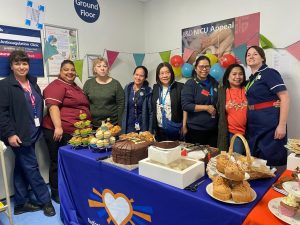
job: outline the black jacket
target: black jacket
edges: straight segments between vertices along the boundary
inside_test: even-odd
[[[183,112],[181,104],[181,91],[183,88],[183,83],[177,82],[176,81],[172,83],[170,91],[171,107],[171,121],[178,123],[181,123],[183,119]],[[158,90],[162,87],[158,84],[154,84],[152,94],[152,99],[153,119],[153,129],[155,130],[157,127],[157,108],[156,104],[158,99],[159,99],[159,95],[160,91]]]
[[[29,113],[27,107],[26,99],[24,95],[24,91],[20,84],[15,78],[13,74],[10,74],[10,76],[0,81],[0,130],[1,140],[7,144],[8,144],[8,137],[14,135],[18,135],[22,142],[22,146],[30,146],[32,143],[30,130],[28,118],[29,118]],[[42,95],[40,89],[37,84],[37,78],[29,76],[27,78],[33,87],[42,98]]]

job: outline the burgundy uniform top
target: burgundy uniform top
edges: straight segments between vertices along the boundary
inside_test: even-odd
[[[79,120],[79,113],[87,113],[87,119],[91,120],[91,116],[89,108],[89,103],[81,88],[75,84],[70,84],[60,79],[57,79],[52,82],[44,89],[43,94],[45,101],[48,110],[51,105],[56,105],[59,107],[63,131],[70,134],[74,132],[75,128],[73,124]],[[51,119],[49,112],[48,112],[43,121],[43,127],[54,130],[54,126]]]

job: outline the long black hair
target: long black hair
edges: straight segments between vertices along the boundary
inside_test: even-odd
[[[246,77],[244,67],[239,64],[231,64],[226,70],[224,74],[222,82],[224,87],[226,88],[230,88],[230,85],[228,79],[230,74],[233,69],[238,67],[239,68],[240,68],[243,74],[243,82],[241,83],[241,87],[245,86],[246,84]]]

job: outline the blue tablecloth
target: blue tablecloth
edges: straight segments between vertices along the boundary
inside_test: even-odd
[[[207,178],[199,187],[197,192],[193,192],[182,190],[160,182],[138,175],[138,169],[130,171],[117,167],[111,164],[95,160],[107,153],[94,153],[87,149],[74,150],[69,146],[64,146],[59,149],[59,190],[61,201],[61,218],[65,225],[82,225],[129,224],[144,225],[148,224],[159,225],[196,225],[200,224],[207,225],[211,224],[216,225],[222,224],[229,225],[242,224],[247,215],[274,182],[276,178],[251,181],[251,187],[257,192],[257,197],[255,201],[247,204],[238,205],[228,204],[214,200],[206,192],[206,186],[212,181]]]

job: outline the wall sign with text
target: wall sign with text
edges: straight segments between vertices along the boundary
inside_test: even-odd
[[[74,0],[74,6],[77,14],[80,18],[86,22],[90,23],[94,23],[99,18],[100,14],[100,8],[99,4],[97,0]]]

